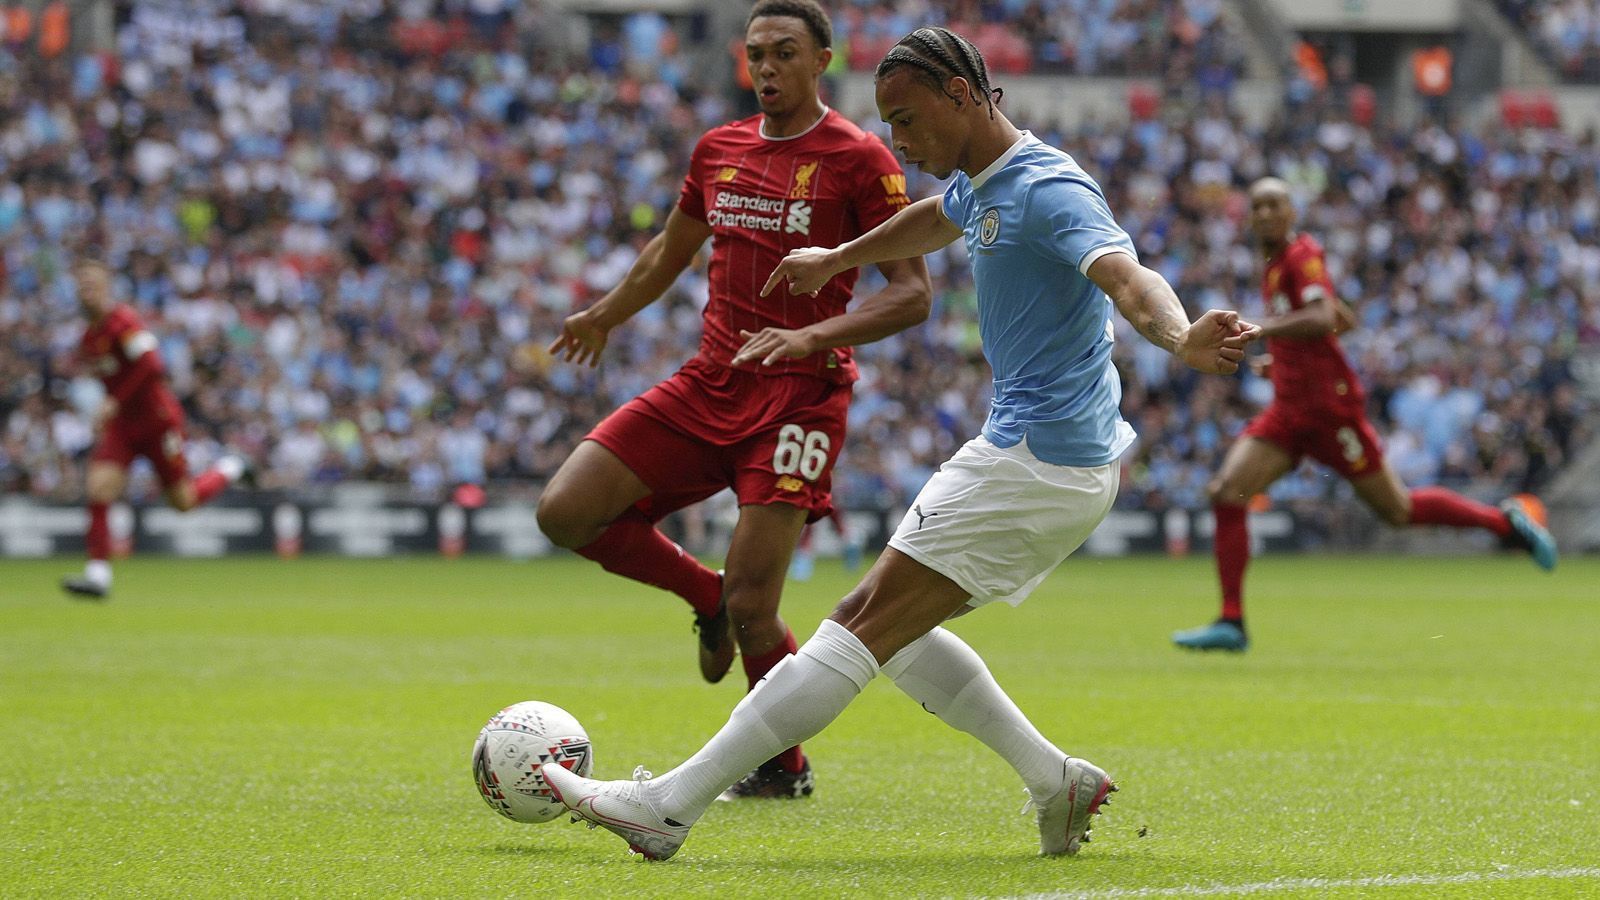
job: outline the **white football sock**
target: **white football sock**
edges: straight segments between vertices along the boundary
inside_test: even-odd
[[[832,620],[824,620],[815,634],[794,656],[786,657],[757,684],[734,709],[727,724],[704,747],[684,763],[649,784],[648,793],[662,815],[686,824],[696,821],[721,792],[773,756],[814,736],[834,720],[876,674],[879,668],[872,654],[852,633]]]
[[[997,753],[1017,771],[1032,795],[1041,799],[1055,794],[1063,784],[1065,754],[1043,737],[998,684],[979,655],[959,637],[940,627],[907,646],[884,664],[882,670],[903,691],[950,726],[974,736]]]
[[[89,560],[85,566],[84,575],[88,581],[104,589],[109,589],[112,581],[112,571],[109,562],[105,560]]]

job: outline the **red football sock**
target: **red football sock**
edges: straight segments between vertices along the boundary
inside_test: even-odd
[[[793,631],[785,628],[785,639],[761,656],[740,655],[747,677],[749,688],[753,689],[767,673],[787,656],[797,652],[798,647]],[[799,772],[803,767],[805,759],[800,746],[796,745],[775,757],[786,772]]]
[[[1212,506],[1215,520],[1214,550],[1222,596],[1221,618],[1242,621],[1242,586],[1244,574],[1250,556],[1246,506],[1217,503]]]
[[[196,477],[193,482],[197,504],[205,504],[219,494],[229,483],[227,478],[217,469],[213,468]]]
[[[1471,500],[1444,488],[1428,487],[1415,489],[1410,492],[1411,511],[1410,524],[1444,525],[1461,528],[1482,528],[1502,537],[1510,533],[1510,524],[1504,513],[1494,507]]]
[[[103,503],[90,503],[88,507],[89,515],[89,525],[86,533],[87,555],[90,560],[103,561],[108,560],[111,544],[108,521],[108,505]]]
[[[698,613],[708,616],[715,614],[721,603],[722,578],[663,535],[638,508],[631,508],[613,521],[598,539],[575,552],[598,563],[607,571],[672,592],[687,601]]]

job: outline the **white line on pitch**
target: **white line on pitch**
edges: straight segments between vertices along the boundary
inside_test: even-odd
[[[1113,888],[1101,890],[1044,893],[1025,895],[1024,900],[1110,900],[1114,898],[1181,897],[1252,894],[1297,890],[1319,890],[1372,887],[1433,886],[1533,879],[1600,878],[1600,867],[1558,868],[1441,874],[1387,875],[1345,879],[1329,878],[1286,878],[1263,882],[1228,885],[1223,884],[1136,888]]]

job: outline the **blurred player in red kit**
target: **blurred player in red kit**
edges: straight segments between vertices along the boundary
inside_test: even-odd
[[[727,674],[738,648],[751,687],[797,647],[793,634],[777,613],[785,574],[802,527],[831,511],[831,472],[845,437],[847,408],[857,373],[850,349],[924,321],[932,299],[925,264],[919,259],[881,263],[887,286],[847,311],[858,272],[841,273],[815,295],[759,295],[768,275],[792,248],[836,245],[865,233],[908,204],[902,168],[884,143],[826,106],[819,97],[819,79],[832,58],[830,20],[814,0],[761,0],[746,19],[748,70],[762,113],[710,130],[697,143],[677,206],[619,285],[592,306],[569,317],[550,351],[570,361],[595,365],[613,328],[661,296],[711,238],[710,291],[699,352],[673,376],[621,407],[592,431],[553,477],[539,501],[538,520],[549,539],[603,565],[605,570],[676,593],[694,609],[702,676],[713,683]],[[654,526],[662,517],[731,487],[741,510],[727,554],[725,574],[714,572],[684,552]],[[813,791],[809,764],[798,746],[770,760],[728,791],[727,797],[800,797]]]
[[[121,497],[127,485],[127,470],[137,456],[144,456],[151,462],[170,506],[185,512],[213,499],[224,487],[245,475],[249,464],[243,458],[229,455],[203,474],[191,479],[185,457],[184,415],[176,398],[166,383],[156,340],[129,306],[113,302],[110,268],[95,258],[77,260],[73,272],[79,300],[88,325],[79,345],[80,362],[103,381],[106,394],[95,416],[96,441],[90,457],[86,481],[90,522],[86,536],[88,561],[83,574],[62,579],[62,588],[75,597],[95,599],[108,598],[111,587],[109,505]]]
[[[1269,355],[1256,366],[1267,370],[1275,390],[1272,404],[1246,427],[1209,486],[1216,524],[1214,545],[1222,596],[1222,611],[1215,623],[1174,633],[1175,644],[1194,649],[1247,650],[1248,644],[1242,609],[1243,576],[1249,560],[1247,504],[1308,456],[1333,470],[1351,484],[1359,498],[1391,526],[1434,525],[1484,529],[1529,552],[1537,564],[1548,571],[1557,564],[1555,541],[1519,502],[1509,501],[1496,509],[1440,487],[1407,489],[1385,459],[1377,434],[1365,416],[1365,394],[1340,347],[1337,335],[1355,325],[1354,313],[1335,294],[1320,245],[1311,235],[1294,232],[1295,213],[1287,182],[1265,177],[1250,187],[1250,222],[1266,261],[1263,290],[1270,317],[1260,324]]]

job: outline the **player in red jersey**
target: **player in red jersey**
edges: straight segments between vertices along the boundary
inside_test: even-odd
[[[801,528],[830,512],[830,474],[845,437],[846,414],[856,370],[850,348],[900,331],[926,319],[932,294],[921,259],[880,264],[888,286],[847,312],[857,272],[842,273],[816,295],[759,295],[768,275],[791,248],[841,244],[871,229],[908,204],[903,171],[885,144],[822,103],[818,80],[831,59],[831,22],[814,0],[761,0],[746,19],[748,70],[762,113],[709,131],[697,143],[677,206],[619,285],[589,308],[569,316],[550,351],[571,361],[595,365],[612,329],[661,296],[711,237],[710,288],[699,352],[673,376],[621,407],[591,432],[552,478],[538,504],[539,525],[554,543],[594,560],[609,571],[674,592],[692,605],[699,634],[701,673],[710,682],[721,680],[731,666],[737,643],[751,687],[796,647],[795,637],[777,613],[784,577]],[[686,554],[654,526],[663,516],[727,488],[734,489],[741,509],[721,575]],[[809,764],[798,746],[767,762],[733,788],[730,796],[805,796],[813,789]]]
[[[1558,555],[1552,537],[1519,503],[1509,502],[1497,509],[1436,486],[1408,490],[1384,458],[1377,434],[1365,416],[1365,395],[1338,342],[1337,335],[1355,325],[1354,312],[1336,296],[1319,243],[1310,235],[1294,232],[1295,216],[1288,185],[1278,178],[1264,178],[1250,188],[1250,222],[1267,260],[1262,291],[1270,316],[1261,325],[1269,356],[1257,366],[1267,368],[1274,388],[1274,402],[1246,427],[1209,486],[1216,524],[1214,546],[1222,594],[1221,616],[1212,624],[1174,633],[1174,643],[1189,648],[1243,651],[1249,646],[1242,611],[1242,583],[1249,556],[1246,504],[1309,456],[1348,480],[1359,497],[1391,526],[1436,525],[1487,530],[1530,552],[1542,569],[1554,569]]]
[[[166,384],[155,339],[130,307],[113,302],[110,270],[99,260],[81,259],[73,266],[77,292],[88,326],[79,344],[80,361],[102,379],[107,393],[94,418],[97,437],[90,459],[86,480],[89,520],[86,536],[88,561],[83,574],[62,579],[62,588],[75,597],[105,599],[111,588],[109,506],[121,496],[127,485],[127,469],[138,455],[149,459],[163,487],[167,503],[184,512],[213,499],[226,485],[244,476],[248,464],[238,456],[223,457],[213,469],[191,479],[184,454],[184,417],[179,403]]]

